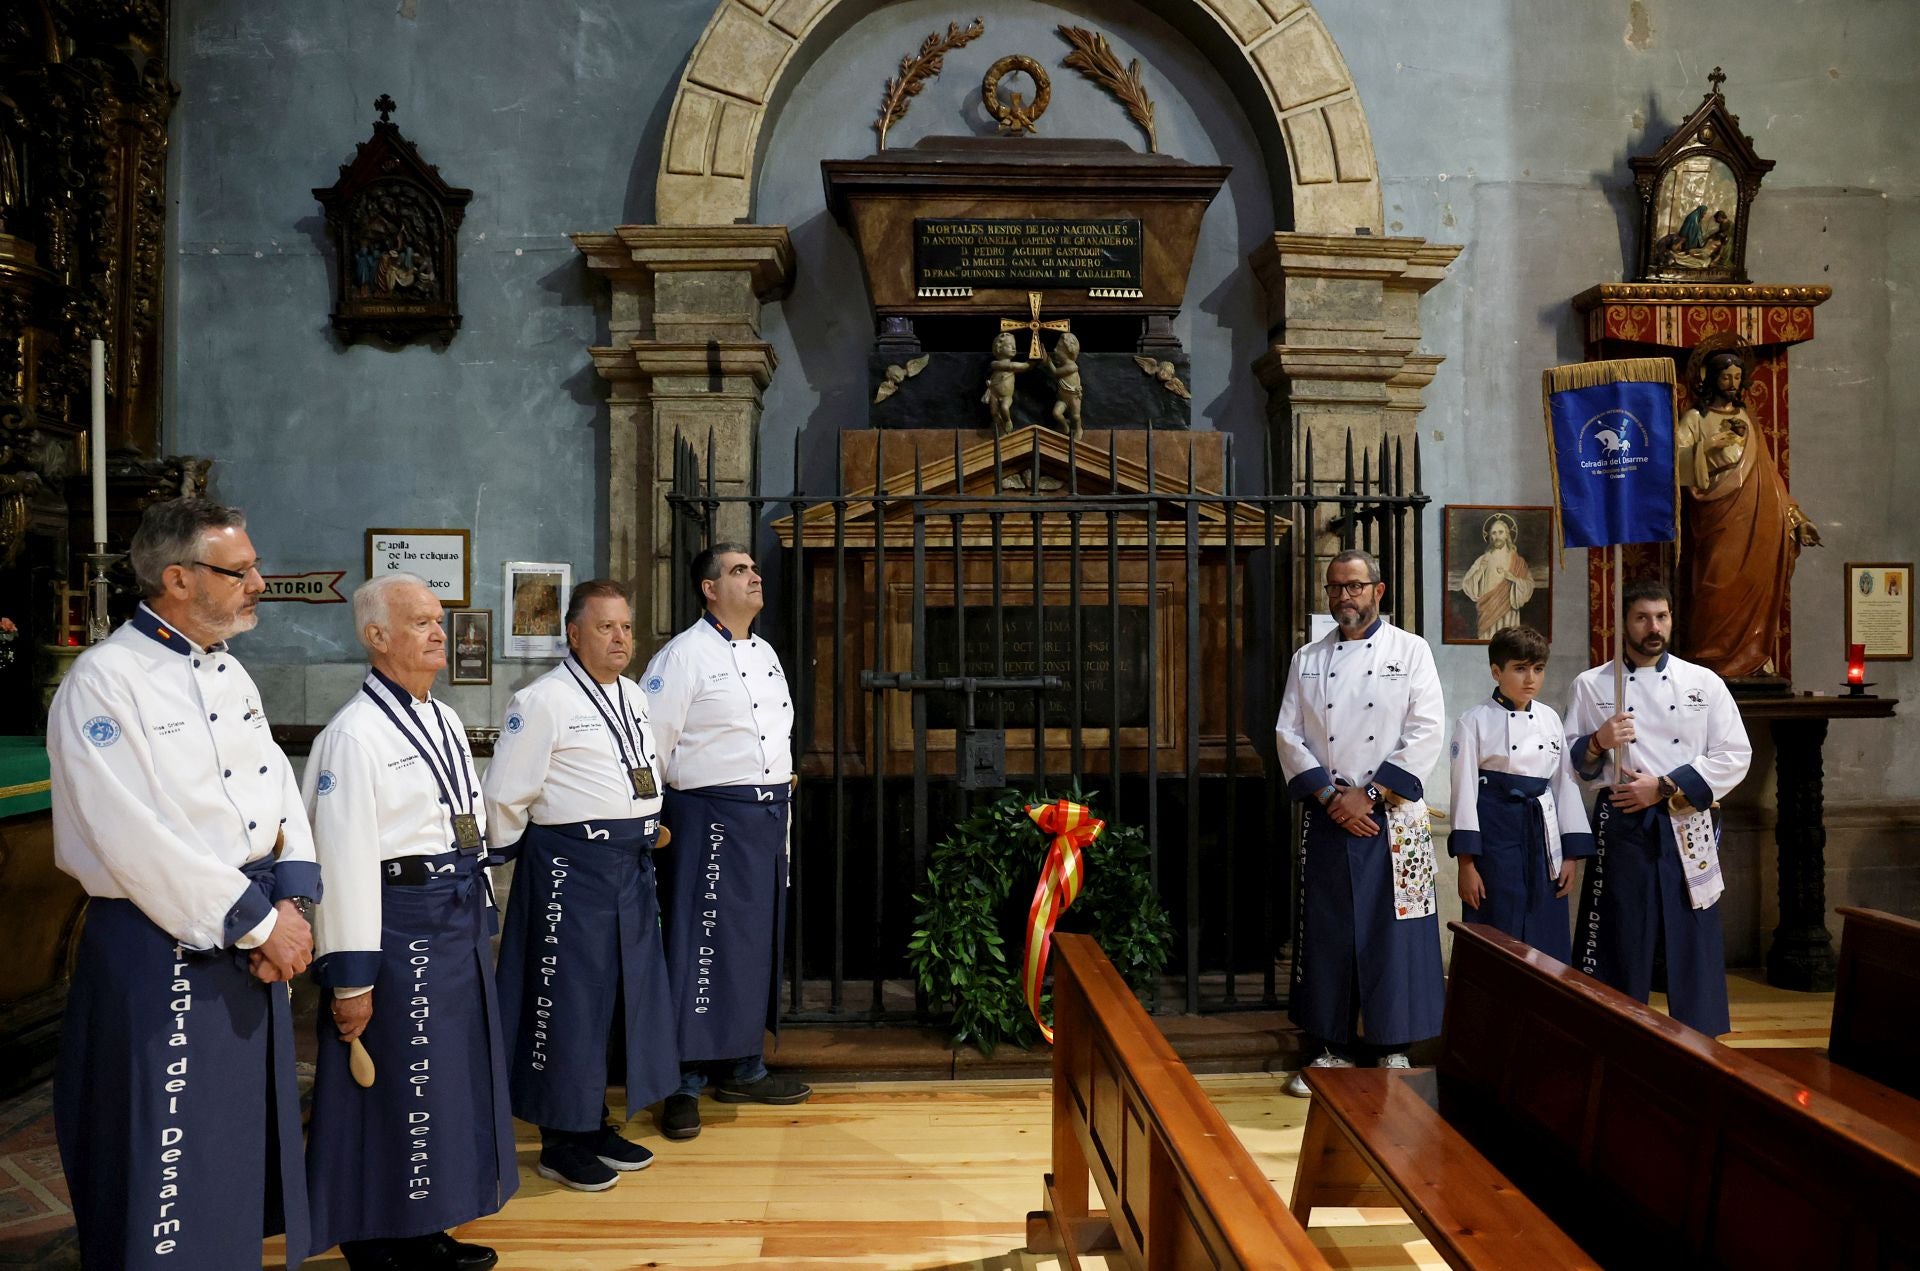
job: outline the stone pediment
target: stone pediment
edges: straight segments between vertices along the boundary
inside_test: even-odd
[[[799,514],[799,539],[806,548],[873,547],[878,537],[888,550],[913,547],[917,507],[927,546],[951,545],[957,526],[963,547],[994,545],[994,512],[999,511],[1002,547],[1032,546],[1037,526],[1044,546],[1072,547],[1077,511],[1080,547],[1146,547],[1152,517],[1152,539],[1160,548],[1185,548],[1190,494],[1217,499],[1223,491],[1224,438],[1221,434],[1170,433],[1160,436],[1138,432],[1092,434],[1076,442],[1055,430],[1029,425],[995,441],[992,435],[897,431],[846,435],[861,440],[865,456],[843,450],[843,494]],[[1268,513],[1256,506],[1201,500],[1194,509],[1200,546],[1247,549],[1266,545]],[[794,546],[796,518],[788,515],[772,524],[784,548]],[[1289,521],[1275,514],[1271,532],[1276,542],[1288,533]]]

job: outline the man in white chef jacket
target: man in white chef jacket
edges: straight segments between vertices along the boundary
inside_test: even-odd
[[[1712,807],[1743,781],[1751,762],[1751,746],[1734,700],[1718,674],[1669,653],[1672,628],[1671,595],[1662,584],[1642,581],[1624,591],[1624,705],[1616,701],[1614,664],[1608,662],[1582,673],[1574,683],[1566,716],[1569,752],[1578,774],[1594,792],[1595,852],[1586,869],[1575,935],[1576,967],[1644,1003],[1650,996],[1656,950],[1664,947],[1670,1015],[1710,1037],[1730,1029],[1719,897],[1724,890]],[[1625,768],[1619,780],[1612,780],[1610,750],[1625,746]]]
[[[605,1122],[609,1043],[622,1060],[627,1117],[674,1092],[680,1080],[672,997],[662,946],[653,865],[664,785],[642,691],[621,674],[633,655],[633,618],[624,588],[609,580],[590,580],[572,589],[565,621],[569,655],[559,666],[513,695],[483,785],[495,851],[518,859],[506,915],[497,975],[514,1113],[542,1129],[538,1174],[577,1191],[603,1191],[613,1186],[619,1173],[645,1169],[653,1155]]]
[[[316,1248],[339,1243],[353,1271],[393,1271],[428,1266],[478,1271],[497,1262],[493,1249],[454,1240],[448,1229],[498,1211],[518,1184],[489,938],[495,927],[486,879],[483,800],[461,720],[430,691],[447,658],[441,604],[423,580],[408,573],[380,574],[354,591],[354,621],[372,668],[314,742],[303,782],[320,862],[337,883],[316,911],[314,980],[324,988],[307,1160]],[[359,1038],[374,1063],[374,1082],[364,1089],[351,1078],[347,1042]]]
[[[1444,707],[1432,656],[1426,642],[1379,617],[1386,586],[1374,557],[1349,549],[1328,563],[1325,592],[1337,628],[1294,653],[1276,727],[1277,752],[1290,794],[1304,805],[1300,937],[1294,962],[1291,1016],[1321,1051],[1309,1067],[1350,1067],[1366,1046],[1388,1067],[1407,1067],[1407,1047],[1441,1031],[1444,991],[1433,884],[1434,862],[1423,784],[1440,758]],[[1310,1093],[1300,1072],[1285,1087],[1302,1098]]]
[[[91,897],[66,1007],[54,1096],[57,1140],[74,1210],[82,1262],[89,1267],[259,1267],[263,1234],[287,1232],[289,1262],[297,1266],[309,1245],[287,982],[307,966],[313,941],[303,910],[321,894],[320,874],[291,766],[271,738],[258,690],[225,641],[253,627],[264,582],[241,512],[203,499],[179,499],[147,508],[129,554],[144,598],[133,619],[77,659],[52,701],[48,730],[56,861]]]
[[[684,1140],[700,1133],[698,1098],[711,1081],[717,1101],[796,1104],[807,1100],[811,1088],[789,1075],[769,1073],[763,1061],[764,1033],[777,1031],[786,906],[788,818],[792,788],[791,733],[794,717],[792,694],[777,654],[750,626],[764,605],[759,572],[745,546],[718,542],[695,556],[689,573],[706,606],[700,618],[655,653],[642,683],[668,789],[662,815],[673,842],[658,857],[664,942],[676,1006],[683,1080],[663,1104],[660,1125],[665,1136]]]

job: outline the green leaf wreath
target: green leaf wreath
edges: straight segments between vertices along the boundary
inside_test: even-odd
[[[1040,1037],[1021,992],[1020,960],[1028,911],[1050,841],[1025,813],[1027,804],[1048,801],[1045,795],[1010,792],[977,809],[931,850],[925,886],[914,897],[919,907],[908,950],[918,983],[936,1009],[951,1009],[950,1033],[955,1043],[970,1041],[989,1056],[1002,1041],[1026,1047]],[[1173,938],[1171,919],[1152,886],[1147,842],[1140,828],[1111,824],[1084,852],[1085,883],[1057,929],[1091,933],[1135,992],[1151,988],[1168,960]],[[1066,797],[1085,803],[1085,797],[1073,792]]]

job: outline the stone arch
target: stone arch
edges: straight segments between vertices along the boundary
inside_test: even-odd
[[[1137,0],[1188,36],[1219,68],[1261,139],[1276,186],[1275,210],[1292,207],[1292,231],[1313,234],[1382,233],[1383,211],[1369,128],[1345,61],[1312,5],[1301,0]],[[689,59],[674,98],[662,151],[656,190],[656,223],[683,226],[729,226],[752,218],[763,134],[789,91],[827,43],[880,6],[883,0],[721,0]]]

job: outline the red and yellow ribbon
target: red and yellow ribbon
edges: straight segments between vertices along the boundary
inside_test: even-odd
[[[1088,807],[1062,799],[1054,803],[1029,805],[1025,812],[1052,841],[1030,908],[1023,966],[1023,988],[1030,1010],[1045,1039],[1051,1044],[1055,1033],[1041,1016],[1040,999],[1052,933],[1058,919],[1072,904],[1083,884],[1083,851],[1104,831],[1104,822],[1093,817]]]

